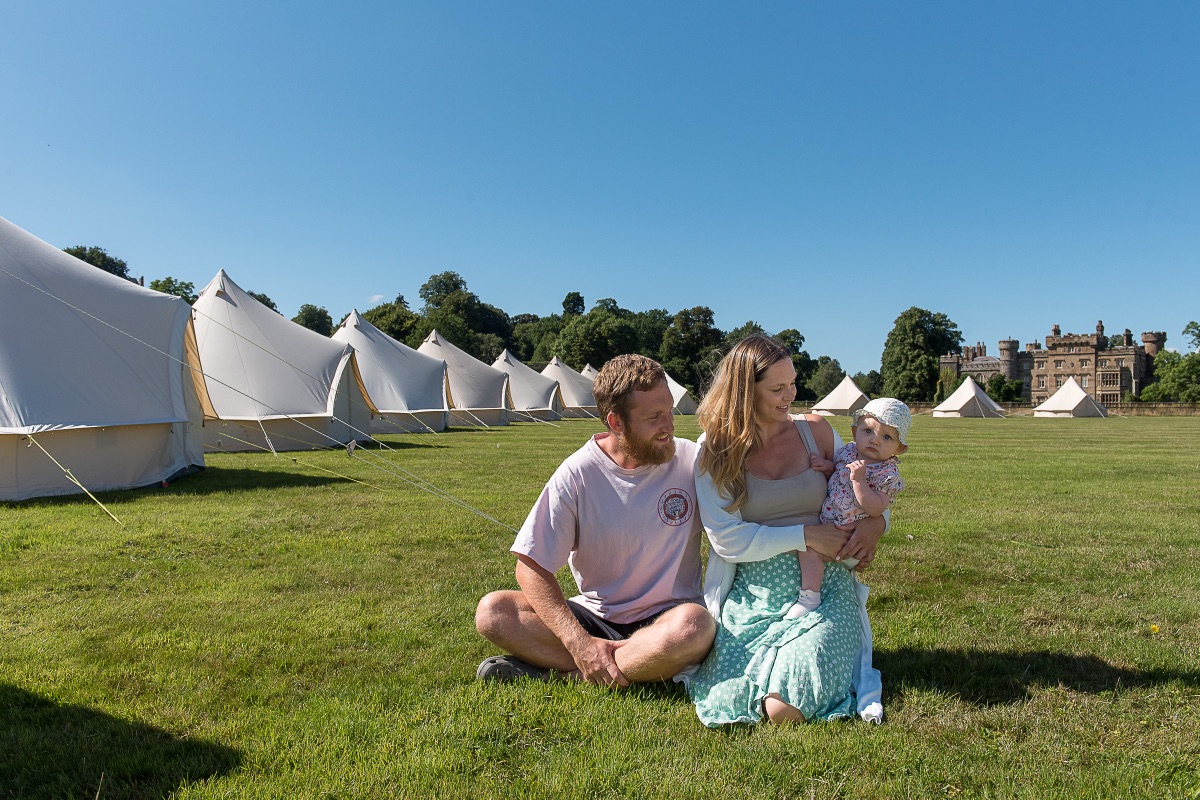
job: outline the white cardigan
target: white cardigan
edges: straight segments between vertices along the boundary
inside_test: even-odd
[[[696,465],[697,504],[710,546],[703,592],[707,608],[719,623],[721,616],[721,607],[733,582],[737,563],[762,561],[785,552],[806,549],[803,525],[771,526],[742,520],[740,511],[727,511],[724,506],[730,501],[720,495],[710,475],[700,473],[698,459]],[[872,635],[866,609],[869,588],[860,582],[852,570],[851,575],[859,604],[862,629],[862,641],[852,678],[856,694],[858,714],[865,720],[877,723],[882,722],[883,710],[881,702],[882,685],[880,673],[872,667]],[[834,451],[843,446],[840,436],[834,431]],[[890,523],[890,511],[884,510],[885,522]],[[703,434],[698,441],[703,444]]]

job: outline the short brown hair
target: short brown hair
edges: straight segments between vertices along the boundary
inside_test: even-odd
[[[625,420],[633,391],[650,391],[666,383],[666,373],[659,363],[645,356],[634,354],[624,354],[611,359],[601,369],[594,380],[593,391],[600,418],[606,424],[609,411],[616,413],[620,419]]]

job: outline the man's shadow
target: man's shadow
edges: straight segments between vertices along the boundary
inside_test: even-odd
[[[873,664],[882,674],[886,700],[902,698],[907,689],[926,689],[957,696],[965,702],[982,707],[1023,702],[1031,691],[1047,687],[1062,686],[1075,691],[1094,694],[1121,689],[1145,687],[1178,682],[1200,687],[1200,672],[1164,669],[1134,670],[1116,667],[1093,655],[1081,655],[1047,651],[1004,651],[901,648],[893,651],[875,649]]]
[[[0,683],[0,797],[43,797],[166,798],[186,783],[226,774],[239,767],[242,757],[237,750],[211,743],[179,738],[150,725],[122,720],[82,706],[62,705],[19,688]]]

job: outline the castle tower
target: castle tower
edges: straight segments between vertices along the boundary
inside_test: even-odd
[[[1143,332],[1141,336],[1146,355],[1152,358],[1158,354],[1164,347],[1167,338],[1165,332]]]
[[[1006,339],[998,341],[999,351],[1000,371],[1006,380],[1014,380],[1018,378],[1018,361],[1019,341],[1014,339]]]

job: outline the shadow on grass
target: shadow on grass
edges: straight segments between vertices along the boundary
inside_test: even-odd
[[[59,704],[16,687],[0,684],[0,794],[6,797],[69,797],[138,798],[167,797],[188,782],[224,775],[239,767],[242,757],[239,751],[216,744],[177,738],[164,731],[142,723],[125,721],[85,707]]]
[[[982,650],[906,649],[887,651],[876,649],[873,664],[882,673],[886,692],[902,696],[907,688],[932,689],[960,697],[963,701],[982,706],[1009,704],[1025,701],[1029,692],[1040,688],[1062,686],[1075,691],[1097,694],[1120,689],[1153,686],[1179,681],[1200,687],[1200,672],[1158,669],[1132,670],[1114,666],[1095,656],[1069,654],[1047,651],[986,651]]]

